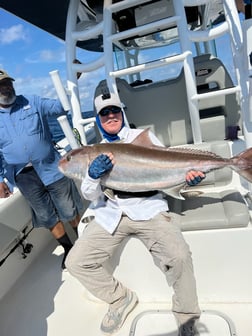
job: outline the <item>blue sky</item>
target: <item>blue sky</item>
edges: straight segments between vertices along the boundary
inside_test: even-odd
[[[56,98],[56,94],[49,72],[55,70],[59,70],[60,75],[64,85],[66,85],[65,54],[65,42],[41,30],[11,14],[0,8],[0,46],[1,50],[0,57],[0,67],[8,72],[15,80],[14,84],[17,94],[36,94],[45,97],[51,97]],[[104,76],[103,72],[100,70],[93,74],[83,74],[79,80],[81,88],[80,92],[81,100],[83,103],[83,111],[87,111],[92,109],[92,100],[95,87]],[[81,50],[78,53],[78,58],[87,62],[92,59],[97,57],[97,54]]]

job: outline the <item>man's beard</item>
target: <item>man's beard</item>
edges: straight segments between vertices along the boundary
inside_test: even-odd
[[[3,105],[11,105],[15,102],[16,98],[16,94],[14,88],[4,87],[0,87],[0,104]]]

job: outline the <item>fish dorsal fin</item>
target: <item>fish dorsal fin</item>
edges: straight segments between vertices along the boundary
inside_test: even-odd
[[[135,138],[131,144],[137,145],[138,146],[147,147],[151,147],[155,146],[151,140],[149,134],[149,132],[150,128],[146,128],[148,129],[145,129]]]
[[[174,152],[182,153],[186,153],[188,154],[190,153],[194,155],[207,155],[208,157],[211,156],[213,158],[221,158],[221,156],[220,156],[215,153],[208,151],[195,148],[187,147],[189,148],[183,147],[166,147],[166,150]]]
[[[119,144],[124,143],[124,139],[119,139],[112,142],[115,144]]]
[[[205,155],[210,156],[215,159],[221,158],[222,157],[210,151],[203,150],[195,148],[189,147],[164,147],[158,146],[152,142],[149,133],[150,128],[148,128],[143,130],[134,140],[131,144],[144,147],[155,148],[160,149],[158,150],[168,151],[180,153],[184,153],[188,154],[190,153],[194,155]]]

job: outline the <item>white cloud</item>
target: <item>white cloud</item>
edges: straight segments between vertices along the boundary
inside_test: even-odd
[[[30,77],[16,78],[14,83],[15,89],[17,94],[29,95],[33,95],[33,94],[49,98],[57,98],[56,92],[53,85],[51,78],[48,76],[44,77],[34,78]]]
[[[105,77],[105,72],[103,67],[95,71],[86,73],[81,76],[78,82],[79,82],[79,90],[80,100],[82,108],[82,111],[88,111],[93,109],[93,99],[95,90],[100,81],[104,79]]]
[[[31,55],[24,60],[28,63],[53,62],[64,62],[65,60],[65,51],[61,49],[59,50],[57,50],[43,49]]]
[[[49,75],[35,78],[31,76],[21,77],[15,77],[14,86],[18,95],[22,94],[25,95],[33,95],[33,94],[48,98],[58,98],[55,88],[52,81],[51,77]],[[81,111],[89,111],[93,109],[93,98],[95,89],[100,81],[105,78],[104,67],[91,73],[87,73],[83,74],[79,80],[79,91],[81,107]],[[66,79],[62,78],[63,85],[66,87],[67,83]]]
[[[4,45],[11,44],[14,42],[19,41],[21,40],[26,41],[28,40],[28,36],[27,33],[22,24],[17,24],[19,25],[14,25],[8,28],[1,28],[0,31],[0,44]]]

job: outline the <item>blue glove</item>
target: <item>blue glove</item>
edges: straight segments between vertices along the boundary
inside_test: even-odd
[[[112,169],[113,165],[110,159],[107,155],[103,154],[101,154],[94,159],[89,167],[88,172],[89,176],[94,179],[97,179],[104,175],[106,172]]]
[[[187,184],[190,186],[194,186],[201,182],[205,177],[197,176],[195,177],[189,181],[187,181]]]

